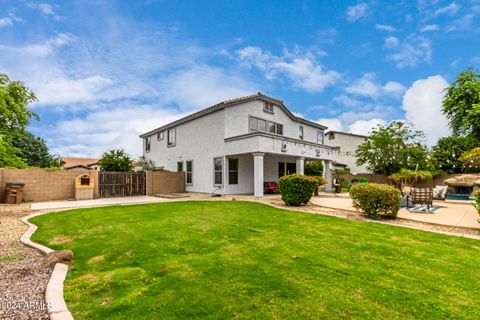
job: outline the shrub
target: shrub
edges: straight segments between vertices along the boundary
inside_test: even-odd
[[[350,194],[353,200],[354,207],[361,210],[369,217],[377,219],[382,217],[395,218],[400,208],[401,193],[397,188],[384,184],[369,183],[364,185],[358,184],[353,185],[350,190]]]
[[[286,205],[294,206],[298,206],[302,205],[307,204],[312,196],[315,187],[318,183],[315,177],[296,174],[292,174],[279,178],[279,185],[280,191],[282,195],[282,199]]]
[[[480,215],[480,188],[473,193],[474,201],[473,205],[476,209],[479,215]],[[480,223],[480,218],[479,221]]]

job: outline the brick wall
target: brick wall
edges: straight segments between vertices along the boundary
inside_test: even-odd
[[[76,177],[82,174],[89,174],[93,177],[95,186],[94,193],[94,197],[98,199],[98,172],[94,170],[57,170],[49,171],[41,169],[0,169],[0,196],[2,203],[5,186],[8,181],[25,183],[23,195],[23,201],[28,202],[38,201],[67,200],[74,199],[75,195],[74,183]]]
[[[162,194],[177,193],[181,193],[186,191],[185,178],[185,172],[155,171],[148,171],[146,174],[146,194],[149,195]]]

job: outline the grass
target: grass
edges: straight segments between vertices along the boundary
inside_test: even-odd
[[[211,202],[186,202],[80,209],[36,217],[29,220],[40,227],[32,239],[55,249],[69,248],[75,252],[74,262],[66,281],[65,298],[76,319],[301,319],[355,318],[360,319],[480,319],[480,241],[378,224],[350,221],[337,218],[280,210],[254,202]]]

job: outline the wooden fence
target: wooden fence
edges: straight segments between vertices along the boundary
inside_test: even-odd
[[[145,172],[99,172],[98,177],[99,181],[98,185],[99,189],[99,194],[101,198],[116,197],[139,196],[146,194],[146,176]]]

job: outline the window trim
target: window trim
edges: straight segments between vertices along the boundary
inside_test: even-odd
[[[222,157],[214,157],[213,160],[213,186],[217,187],[218,186],[223,186],[224,179],[223,175],[224,169],[224,158]],[[216,159],[220,159],[221,163],[221,178],[222,180],[220,184],[216,183],[215,178],[216,173],[218,172],[215,168],[215,161]]]
[[[192,186],[193,184],[193,179],[194,161],[192,160],[186,160],[185,163],[185,182],[187,186]],[[191,172],[190,170],[191,177],[191,181],[189,184],[188,179],[188,162],[191,162]]]
[[[299,139],[304,140],[304,127],[303,125],[299,125]]]
[[[275,105],[273,103],[267,102],[265,100],[263,107],[263,111],[270,114],[274,114],[274,109]],[[267,106],[271,106],[271,110],[267,108]]]
[[[228,184],[231,185],[238,185],[239,183],[239,159],[237,158],[228,158]],[[230,173],[233,173],[231,172],[235,172],[237,177],[236,180],[237,180],[236,183],[231,183],[230,180]],[[230,164],[230,160],[235,160],[237,163],[237,167],[235,171],[231,170]]]
[[[325,135],[324,131],[320,130],[317,130],[317,143],[320,144],[324,144],[325,136]],[[322,136],[322,140],[320,142],[319,139],[319,134],[323,135]]]
[[[145,138],[145,152],[150,152],[151,150],[151,136],[149,136]]]
[[[176,145],[177,136],[176,131],[176,127],[172,128],[167,130],[167,147],[175,147]],[[174,142],[171,144],[169,143],[170,138],[170,134],[168,133],[173,130],[175,138]]]

